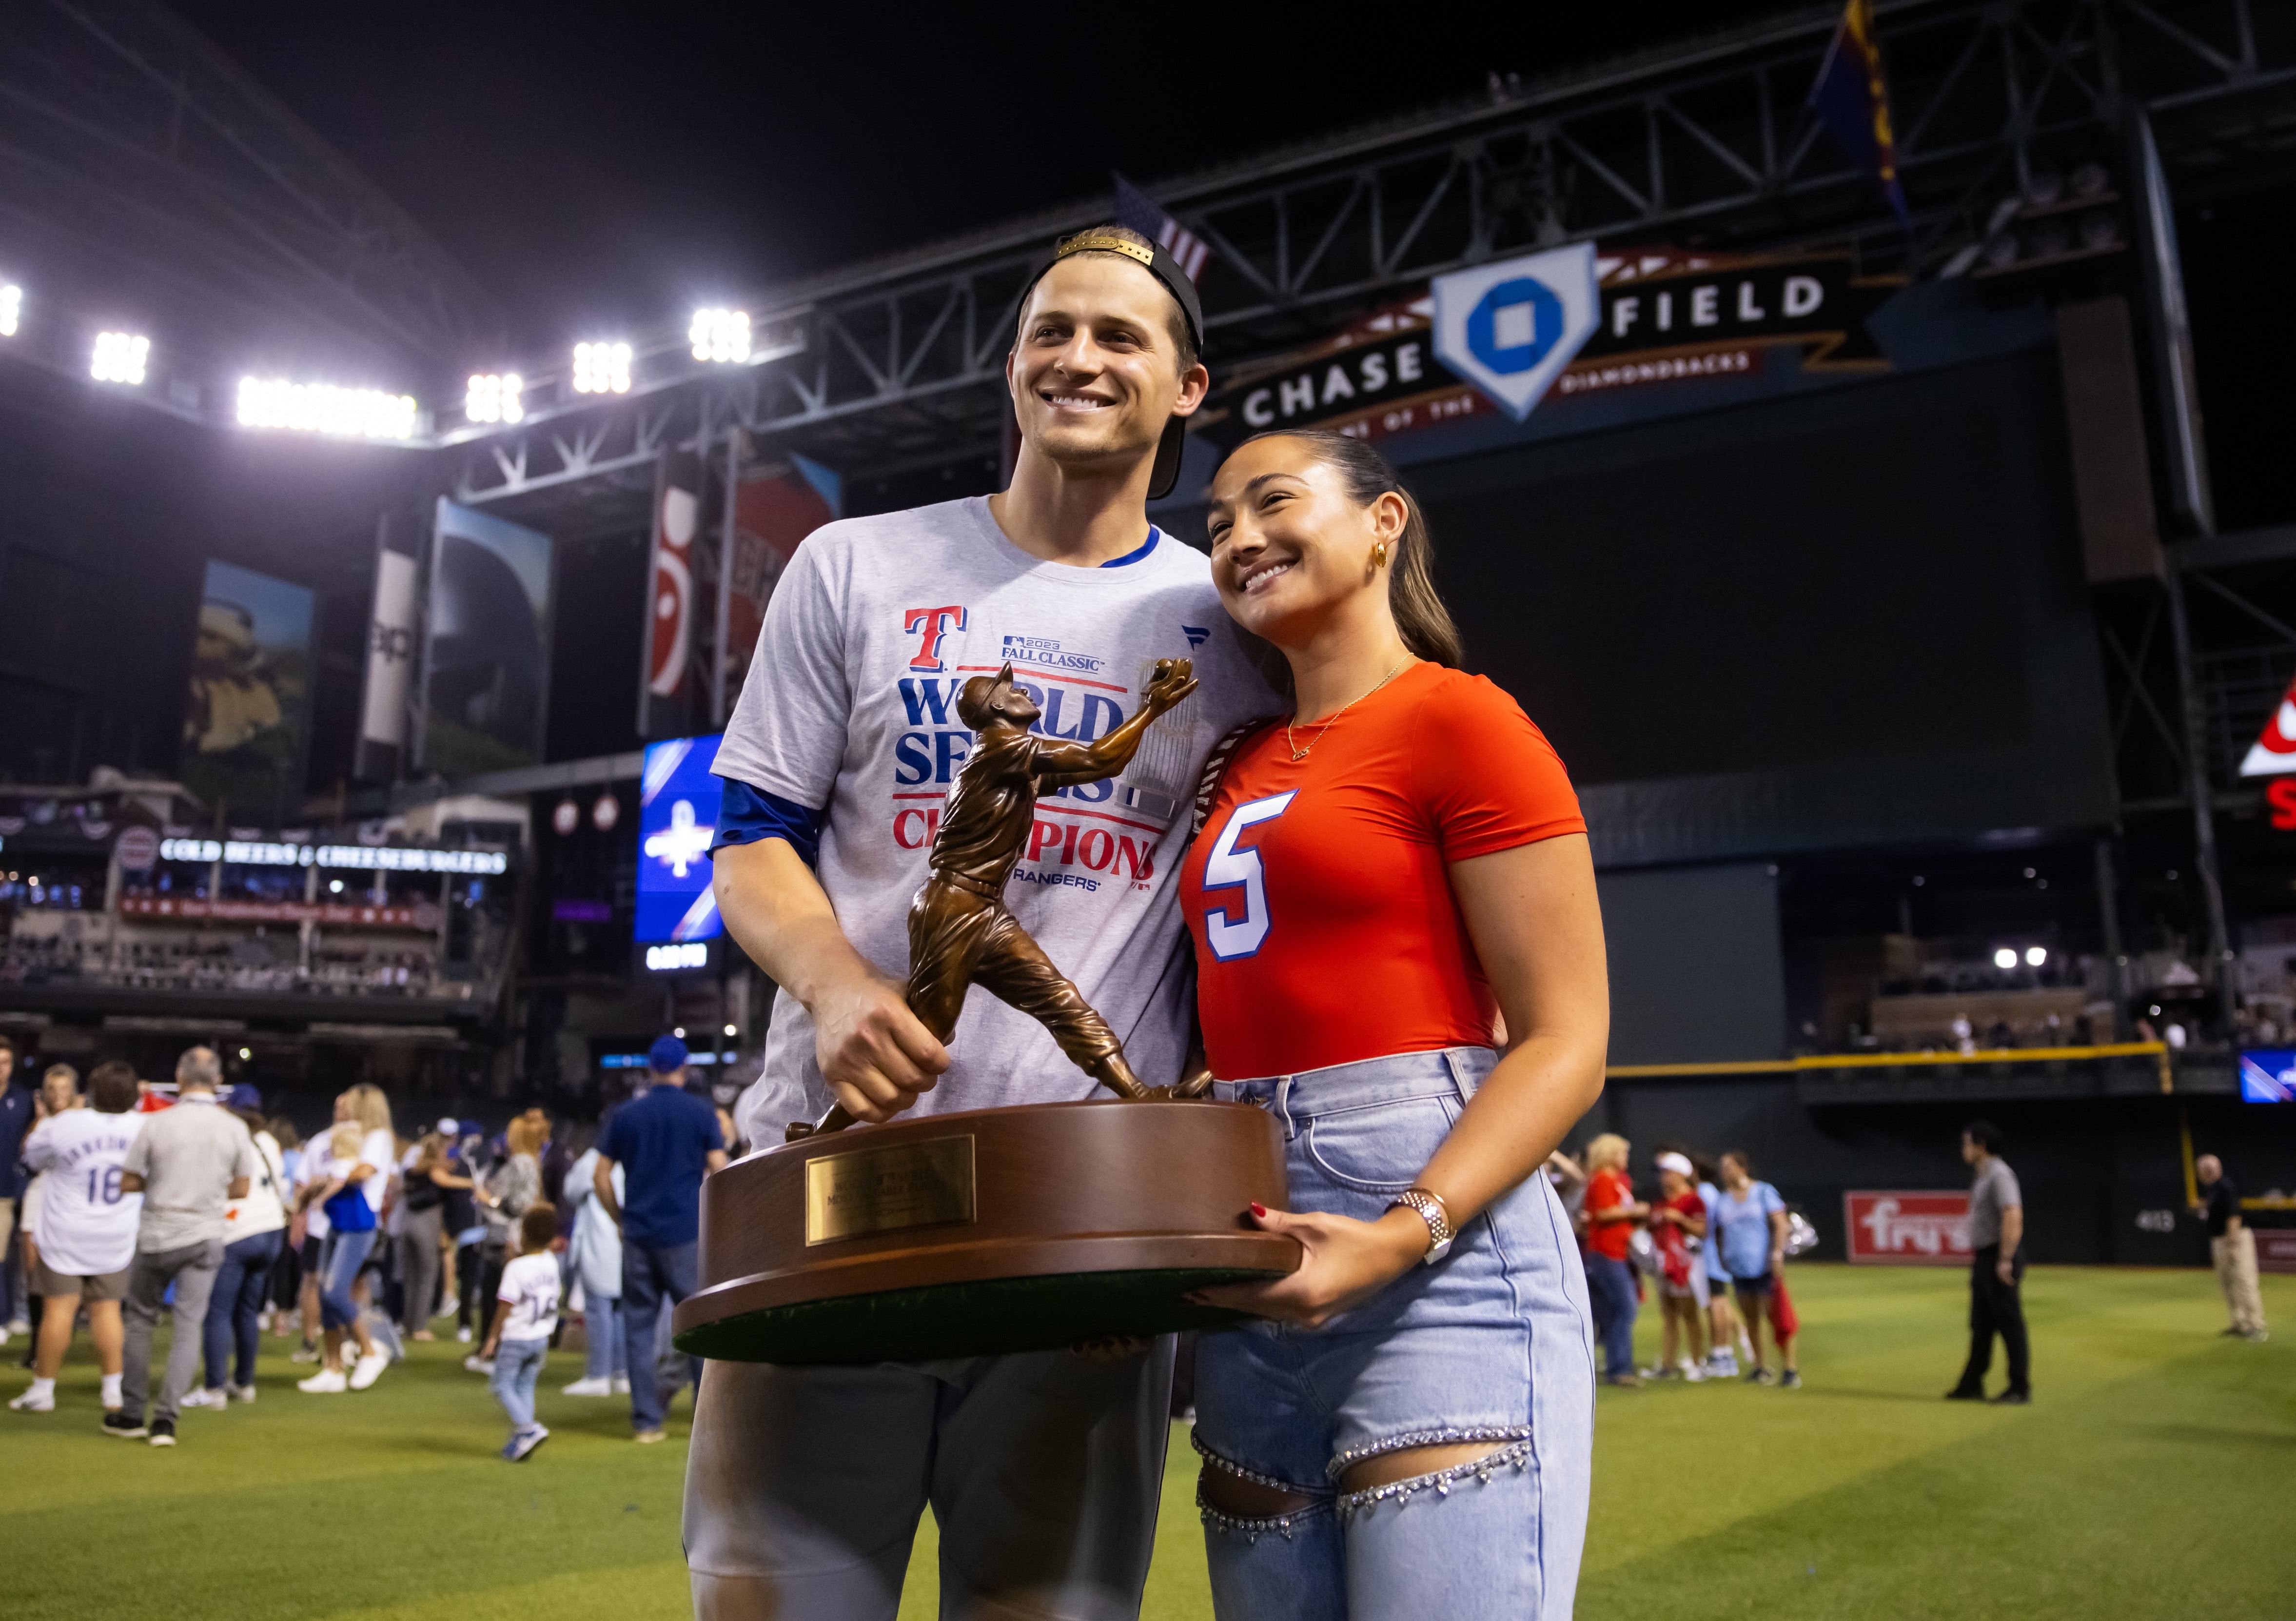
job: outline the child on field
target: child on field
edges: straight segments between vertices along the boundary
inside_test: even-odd
[[[537,1202],[525,1211],[512,1234],[515,1256],[504,1266],[496,1296],[500,1304],[480,1356],[491,1362],[490,1389],[511,1419],[512,1432],[500,1454],[508,1461],[523,1461],[551,1433],[536,1420],[533,1403],[538,1377],[557,1323],[562,1275],[551,1247],[558,1234],[555,1207]]]
[[[1692,1163],[1680,1152],[1666,1151],[1655,1156],[1660,1181],[1660,1196],[1651,1203],[1649,1229],[1656,1244],[1662,1267],[1659,1281],[1663,1325],[1661,1357],[1658,1368],[1646,1371],[1645,1377],[1681,1378],[1692,1383],[1703,1379],[1707,1352],[1704,1345],[1708,1299],[1702,1244],[1708,1226],[1705,1205],[1695,1189]]]

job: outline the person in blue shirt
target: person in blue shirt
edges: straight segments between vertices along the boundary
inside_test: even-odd
[[[19,1263],[20,1247],[14,1240],[17,1214],[29,1181],[19,1164],[21,1144],[35,1123],[34,1095],[30,1089],[11,1084],[17,1057],[13,1043],[0,1036],[0,1344],[4,1344],[11,1333],[29,1331],[24,1301],[18,1291],[23,1271]]]
[[[728,1163],[716,1112],[709,1102],[686,1093],[688,1049],[679,1038],[664,1035],[649,1050],[650,1090],[613,1112],[598,1143],[594,1184],[598,1202],[622,1233],[622,1323],[630,1386],[635,1441],[660,1442],[667,1400],[656,1373],[655,1337],[663,1301],[680,1303],[695,1289],[701,1185],[704,1177]],[[619,1197],[612,1179],[616,1164],[622,1166],[624,1188]],[[691,1364],[698,1397],[701,1368],[698,1357]]]
[[[1788,1225],[1784,1202],[1772,1184],[1753,1181],[1749,1159],[1742,1150],[1726,1152],[1721,1158],[1721,1196],[1716,1202],[1713,1220],[1721,1262],[1734,1281],[1739,1305],[1751,1337],[1753,1368],[1744,1376],[1751,1382],[1796,1387],[1800,1384],[1796,1364],[1793,1322],[1784,1306],[1780,1288]],[[1763,1362],[1761,1326],[1767,1320],[1783,1369],[1774,1377]]]

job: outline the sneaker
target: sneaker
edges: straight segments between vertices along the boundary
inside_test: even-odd
[[[5,1334],[11,1336],[26,1336],[31,1333],[31,1325],[25,1316],[19,1314],[9,1319],[5,1325]]]
[[[11,1410],[25,1412],[49,1412],[54,1411],[55,1405],[53,1391],[37,1392],[28,1389],[7,1403]]]
[[[1779,1388],[1800,1388],[1802,1384],[1798,1370],[1790,1369],[1783,1371],[1778,1379]]]
[[[563,1386],[562,1393],[569,1396],[586,1397],[605,1397],[613,1395],[612,1380],[604,1377],[585,1377]]]
[[[483,1358],[475,1354],[464,1359],[463,1365],[467,1370],[478,1373],[490,1375],[495,1366],[493,1360]]]
[[[1678,1375],[1685,1383],[1702,1382],[1707,1376],[1704,1368],[1699,1364],[1685,1362],[1679,1367]]]
[[[1645,1383],[1679,1377],[1676,1370],[1661,1367],[1645,1367],[1639,1370],[1639,1376]]]
[[[630,1384],[626,1376],[613,1376],[611,1382],[611,1394],[615,1395],[627,1395],[630,1394]]]
[[[458,1329],[455,1337],[458,1343],[468,1344],[473,1339],[472,1330],[467,1326],[463,1326]]]
[[[1721,1351],[1710,1354],[1708,1362],[1708,1373],[1710,1377],[1731,1378],[1737,1377],[1738,1368],[1734,1352]]]
[[[102,1434],[125,1439],[144,1438],[150,1433],[144,1422],[130,1418],[123,1412],[115,1411],[106,1415],[102,1423]]]
[[[181,1409],[208,1408],[221,1409],[227,1406],[229,1398],[226,1391],[221,1388],[203,1389],[189,1391],[180,1400],[178,1404]]]
[[[519,1436],[514,1433],[499,1450],[498,1455],[506,1461],[516,1461]]]
[[[538,1424],[513,1437],[507,1455],[512,1462],[524,1461],[550,1435],[549,1429]]]
[[[346,1392],[349,1387],[345,1375],[339,1370],[324,1370],[298,1382],[297,1388],[300,1391],[311,1394],[338,1394]]]
[[[1743,1376],[1745,1381],[1761,1386],[1768,1386],[1775,1383],[1775,1376],[1767,1368],[1759,1366]]]
[[[2006,1390],[1990,1400],[1993,1405],[2028,1405],[2030,1402],[2030,1393],[2012,1390]]]
[[[1946,1393],[1944,1399],[1954,1401],[1964,1401],[1983,1402],[1985,1398],[1982,1389],[1957,1386]]]
[[[659,1428],[639,1430],[634,1433],[633,1439],[638,1444],[650,1444],[662,1442],[666,1438],[664,1431]]]
[[[230,1392],[232,1397],[242,1403],[252,1403],[257,1398],[257,1387],[250,1384],[246,1386],[232,1386]]]
[[[2247,1332],[2241,1337],[2251,1344],[2265,1344],[2269,1338],[2268,1329],[2258,1329]]]
[[[149,1444],[155,1447],[172,1447],[176,1444],[176,1428],[173,1419],[154,1419],[149,1427]]]
[[[321,1352],[318,1346],[308,1342],[305,1342],[289,1354],[291,1362],[305,1364],[316,1362],[321,1360]]]
[[[357,1359],[348,1378],[348,1388],[351,1390],[365,1390],[372,1386],[389,1365],[390,1358],[380,1351],[370,1356],[362,1356]]]

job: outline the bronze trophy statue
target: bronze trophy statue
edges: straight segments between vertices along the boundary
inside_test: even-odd
[[[1041,712],[1006,663],[995,677],[977,676],[965,682],[956,703],[959,715],[979,742],[959,769],[931,850],[928,880],[914,899],[907,919],[911,958],[906,1004],[939,1041],[951,1039],[969,986],[975,983],[1044,1024],[1070,1060],[1122,1098],[1199,1096],[1210,1087],[1209,1073],[1191,1077],[1179,1087],[1150,1088],[1130,1070],[1119,1038],[1004,905],[1003,892],[1029,838],[1040,791],[1099,781],[1119,774],[1130,763],[1150,726],[1196,690],[1190,660],[1158,661],[1139,709],[1127,720],[1091,744],[1046,738],[1028,730]],[[854,1117],[834,1106],[818,1124],[791,1124],[787,1140],[844,1128]]]
[[[1028,729],[1039,712],[1008,666],[964,684],[957,711],[978,741],[954,781],[909,918],[908,1005],[940,1041],[950,1039],[974,983],[1041,1022],[1070,1060],[1117,1096],[1112,1099],[965,1111],[860,1128],[840,1106],[813,1124],[792,1123],[783,1147],[739,1161],[704,1182],[699,1290],[674,1313],[677,1347],[711,1358],[794,1363],[865,1362],[1015,1352],[1232,1322],[1234,1313],[1185,1303],[1185,1293],[1212,1283],[1286,1273],[1298,1263],[1295,1241],[1253,1229],[1243,1215],[1251,1202],[1284,1202],[1281,1141],[1272,1119],[1248,1106],[1201,1101],[1210,1074],[1152,1087],[1132,1072],[1119,1038],[1004,905],[1003,892],[1027,842],[1041,791],[1104,779],[1127,768],[1150,727],[1196,688],[1188,660],[1160,660],[1131,718],[1091,744],[1045,737]]]

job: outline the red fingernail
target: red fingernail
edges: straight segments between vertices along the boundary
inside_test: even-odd
[[[1268,1213],[1265,1206],[1255,1201],[1249,1206],[1255,1217],[1265,1217]]]

